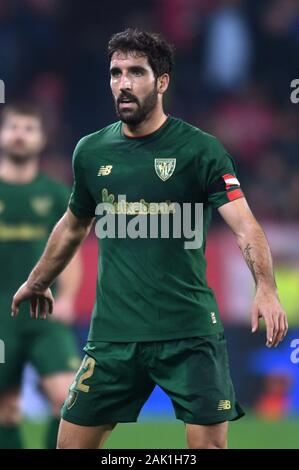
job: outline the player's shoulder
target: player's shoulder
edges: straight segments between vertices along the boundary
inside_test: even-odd
[[[116,136],[119,131],[120,125],[120,121],[117,121],[97,131],[87,135],[81,138],[77,144],[75,150],[76,153],[82,153],[87,152],[96,148],[100,145],[105,143],[107,140],[111,140],[112,136]]]
[[[54,194],[58,196],[69,192],[70,190],[69,186],[63,182],[57,179],[42,172],[40,172],[39,175],[39,180],[43,187]]]
[[[186,121],[182,119],[173,117],[172,119],[174,124],[175,130],[179,132],[183,135],[195,142],[199,145],[209,150],[211,147],[223,147],[217,137]]]

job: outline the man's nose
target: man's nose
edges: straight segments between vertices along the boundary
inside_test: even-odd
[[[127,90],[132,88],[132,84],[130,78],[128,76],[124,75],[122,75],[120,82],[120,89],[123,90]]]
[[[15,128],[14,137],[16,140],[23,139],[23,138],[26,133],[23,129],[18,129],[20,128],[16,129]]]

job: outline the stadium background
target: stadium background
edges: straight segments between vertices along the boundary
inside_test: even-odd
[[[209,283],[216,290],[228,341],[233,376],[238,394],[248,413],[247,417],[231,425],[231,447],[260,448],[299,447],[298,430],[299,406],[299,363],[290,359],[299,357],[291,346],[299,335],[299,106],[290,102],[290,82],[299,76],[299,0],[130,0],[126,2],[119,0],[0,0],[0,79],[5,81],[6,103],[25,99],[39,104],[46,114],[49,128],[49,143],[42,160],[43,169],[51,175],[71,184],[71,155],[75,144],[81,136],[92,132],[116,119],[110,93],[106,44],[111,34],[132,25],[163,33],[176,47],[176,66],[166,101],[167,111],[192,123],[218,137],[235,158],[242,187],[255,214],[264,227],[272,248],[281,300],[288,313],[290,330],[283,344],[273,351],[265,348],[265,334],[263,330],[252,336],[249,325],[249,311],[254,288],[253,281],[229,230],[215,213],[208,243]],[[170,401],[157,387],[142,412],[139,425],[119,425],[105,447],[134,448],[185,447],[183,423],[175,421]],[[84,278],[77,301],[75,330],[80,344],[85,342],[95,287],[96,264],[96,241],[91,235],[83,246]],[[28,447],[40,447],[47,417],[47,405],[26,382],[24,393],[24,410],[27,417],[23,429]]]

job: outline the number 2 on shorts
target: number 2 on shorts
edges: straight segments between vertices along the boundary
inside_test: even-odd
[[[75,380],[76,384],[76,390],[88,393],[89,391],[90,386],[83,383],[86,380],[92,376],[94,371],[95,363],[95,359],[91,358],[92,357],[88,357],[84,359],[82,364],[78,372]],[[81,376],[80,373],[83,368],[87,369]]]

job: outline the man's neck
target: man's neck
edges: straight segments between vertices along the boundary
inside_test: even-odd
[[[155,111],[144,121],[137,126],[131,126],[123,122],[123,132],[126,136],[131,137],[142,137],[151,134],[157,130],[166,122],[167,116],[164,111],[159,109]]]
[[[5,181],[9,183],[13,183],[22,184],[29,183],[34,180],[38,173],[39,169],[37,160],[32,160],[28,162],[21,165],[16,164],[4,156],[0,164],[0,178]]]

